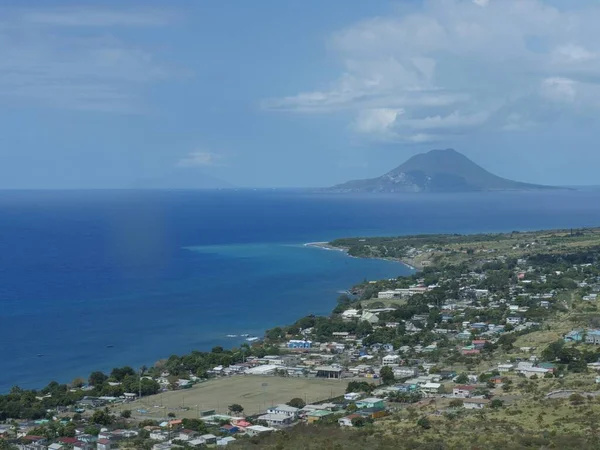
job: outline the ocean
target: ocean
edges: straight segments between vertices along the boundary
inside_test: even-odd
[[[108,371],[113,367],[150,365],[159,359],[197,349],[206,351],[217,345],[229,347],[241,344],[244,338],[227,338],[228,333],[260,335],[269,327],[288,324],[305,315],[330,313],[340,292],[365,279],[389,278],[411,273],[410,269],[397,262],[350,258],[343,253],[304,246],[308,242],[330,240],[339,237],[426,233],[463,233],[600,226],[600,191],[513,192],[430,195],[342,195],[289,191],[0,191],[0,393],[15,385],[25,388],[43,387],[52,380],[67,382],[96,370]]]

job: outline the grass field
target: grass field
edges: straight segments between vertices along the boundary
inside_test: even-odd
[[[308,403],[342,395],[345,391],[348,382],[316,379],[249,376],[234,376],[205,382],[188,389],[168,392],[144,398],[140,401],[118,406],[116,410],[130,409],[135,417],[157,419],[166,418],[169,411],[175,413],[178,418],[193,418],[198,417],[199,411],[210,410],[215,410],[219,413],[226,413],[230,404],[236,403],[244,406],[244,414],[249,415],[260,413],[270,406],[281,403],[285,403],[295,397],[303,398]],[[149,411],[140,415],[139,409]]]

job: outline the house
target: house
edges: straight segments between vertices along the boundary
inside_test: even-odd
[[[366,408],[358,410],[356,413],[357,414],[364,418],[373,419],[375,419],[383,417],[387,415],[388,413],[386,409],[378,407],[373,407],[375,408]]]
[[[460,398],[466,398],[471,397],[472,392],[475,390],[475,386],[467,385],[458,385],[453,387],[453,391],[452,393],[453,397]]]
[[[338,423],[340,427],[351,427],[353,426],[352,421],[353,420],[351,419],[363,417],[358,414],[352,414],[338,419]]]
[[[321,420],[325,417],[329,416],[333,414],[333,412],[326,410],[316,410],[308,413],[306,417],[307,417],[307,422],[310,424],[317,422]]]
[[[201,439],[203,440],[205,444],[209,445],[214,444],[216,444],[217,437],[215,435],[211,434],[203,434],[205,435],[201,435],[199,439]]]
[[[411,367],[394,367],[393,370],[394,376],[397,378],[405,378],[412,377],[416,376],[418,372],[417,368]]]
[[[549,372],[554,371],[546,368],[534,366],[532,362],[520,362],[517,367],[517,372],[521,373],[530,379],[534,375],[539,377],[544,375]]]
[[[484,348],[485,344],[487,341],[483,339],[479,339],[477,340],[473,340],[472,343],[471,343],[474,349],[478,349],[480,350]]]
[[[224,433],[233,434],[237,433],[239,430],[239,428],[230,424],[225,424],[220,427],[220,431]]]
[[[585,342],[589,344],[600,344],[600,330],[588,330],[585,334]]]
[[[330,378],[341,378],[342,369],[340,367],[332,366],[319,366],[313,369],[317,371],[316,375],[317,377]]]
[[[516,325],[520,324],[522,321],[522,317],[518,316],[509,316],[508,318],[507,316],[506,322],[507,324]]]
[[[299,408],[294,407],[284,404],[279,404],[268,409],[267,412],[269,414],[274,414],[283,415],[288,417],[292,417],[294,420],[298,416],[299,412]]]
[[[230,443],[234,442],[237,440],[233,437],[231,436],[227,436],[222,438],[221,438],[216,441],[216,445],[219,446],[226,446]]]
[[[385,366],[389,366],[398,365],[401,359],[399,355],[395,355],[391,354],[392,355],[386,355],[386,356],[382,358],[382,364]]]
[[[253,425],[246,427],[246,433],[250,436],[257,436],[257,435],[275,431],[274,428],[262,426],[260,425]]]
[[[442,385],[440,383],[428,382],[421,385],[421,391],[422,391],[426,393],[439,393],[440,389]]]
[[[265,421],[269,427],[278,428],[285,427],[291,425],[294,421],[295,417],[283,414],[268,413],[258,417],[258,420]]]
[[[376,324],[379,320],[378,316],[374,313],[370,312],[366,311],[368,312],[363,312],[363,313],[360,318],[361,321],[365,321],[371,324]]]
[[[360,317],[360,314],[358,310],[356,309],[347,309],[349,310],[345,310],[342,314],[342,319],[344,320],[348,320],[355,319]]]
[[[563,337],[564,341],[567,342],[580,342],[583,340],[583,336],[584,332],[581,330],[572,330]]]
[[[63,444],[59,443],[54,443],[49,446],[48,445],[48,450],[64,450],[65,448],[65,446]]]
[[[384,400],[376,397],[372,397],[356,401],[356,405],[359,409],[364,408],[384,408]]]
[[[504,373],[512,371],[514,369],[514,365],[509,363],[505,363],[507,364],[500,364],[497,366],[497,370],[501,373]]]
[[[312,345],[312,341],[306,340],[289,340],[287,344],[287,347],[291,349],[310,349]]]
[[[344,400],[351,401],[355,401],[359,399],[362,395],[361,393],[357,393],[351,392],[353,393],[348,393],[344,394]]]
[[[490,400],[486,399],[474,398],[467,398],[463,400],[463,407],[466,409],[482,409],[489,405],[490,401]]]
[[[98,439],[97,443],[96,450],[111,450],[116,447],[112,447],[112,442],[108,439]]]
[[[198,437],[199,433],[193,430],[184,429],[179,431],[179,435],[178,439],[182,441],[189,441],[194,439]]]
[[[95,446],[92,443],[79,441],[77,443],[73,445],[73,450],[94,450]]]

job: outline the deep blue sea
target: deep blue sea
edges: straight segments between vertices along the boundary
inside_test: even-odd
[[[233,346],[242,342],[225,335],[247,333],[261,335],[268,327],[287,324],[307,314],[326,314],[332,310],[339,292],[364,279],[386,278],[411,273],[404,265],[388,261],[352,259],[342,253],[307,247],[302,244],[347,236],[445,232],[460,233],[600,225],[600,190],[552,192],[353,196],[284,191],[0,191],[0,393],[17,384],[25,388],[42,387],[52,380],[66,382],[95,370],[107,370],[118,365],[151,365],[158,359],[196,349],[207,350],[216,345]]]

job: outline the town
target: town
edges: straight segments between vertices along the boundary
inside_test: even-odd
[[[590,229],[466,236],[444,235],[397,238],[364,238],[330,243],[356,256],[396,258],[405,261],[419,269],[410,277],[362,282],[339,297],[330,317],[308,315],[289,325],[267,330],[263,339],[229,350],[221,348],[163,359],[147,369],[118,368],[107,374],[97,372],[64,386],[54,382],[38,391],[13,390],[0,398],[0,447],[27,450],[109,450],[118,448],[164,450],[214,447],[249,448],[275,448],[279,436],[301,435],[309,428],[317,440],[319,430],[335,430],[339,439],[379,439],[383,442],[396,442],[399,435],[406,436],[405,448],[417,448],[435,435],[448,448],[465,448],[465,434],[459,430],[487,426],[487,433],[469,433],[471,446],[494,438],[506,444],[511,439],[526,439],[558,445],[562,439],[582,439],[580,448],[592,442],[587,428],[600,412],[600,334],[600,260],[600,230]]]

